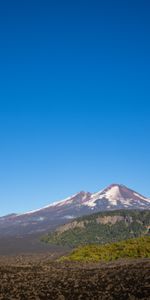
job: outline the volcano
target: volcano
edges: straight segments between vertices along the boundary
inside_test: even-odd
[[[100,191],[95,193],[91,193],[82,191],[78,193],[59,202],[55,202],[49,205],[39,209],[31,211],[21,214],[11,214],[0,218],[0,236],[13,235],[21,236],[27,234],[40,233],[55,229],[58,225],[66,223],[75,218],[78,217],[96,212],[113,210],[128,209],[150,209],[150,199],[132,190],[121,184],[112,184],[104,189]]]

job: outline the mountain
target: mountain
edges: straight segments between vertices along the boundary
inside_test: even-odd
[[[88,244],[103,244],[125,240],[131,238],[149,235],[150,231],[150,210],[118,210],[116,211],[109,211],[97,213],[82,217],[76,219],[64,225],[59,226],[55,231],[48,234],[42,237],[42,241],[43,241],[52,245],[64,245],[68,246],[75,247]]]
[[[58,202],[53,203],[43,208],[17,215],[13,214],[6,216],[0,218],[0,236],[7,235],[21,235],[27,234],[38,233],[46,231],[55,229],[58,225],[66,223],[70,220],[81,216],[90,214],[95,212],[125,209],[150,209],[150,199],[149,199],[134,191],[122,185],[117,184],[113,184],[101,191],[93,194],[91,193],[82,191],[68,198]]]

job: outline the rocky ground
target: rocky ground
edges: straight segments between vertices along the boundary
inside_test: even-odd
[[[14,256],[0,256],[0,299],[7,300],[31,300],[42,300],[46,299],[51,300],[55,299],[62,300],[83,300],[87,299],[91,300],[98,299],[130,300],[141,299],[145,300],[150,299],[150,261],[149,259],[129,261],[122,261],[114,263],[99,264],[59,263],[51,260],[52,257],[49,253],[45,254]]]

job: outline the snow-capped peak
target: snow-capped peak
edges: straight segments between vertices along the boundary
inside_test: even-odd
[[[93,210],[108,210],[112,209],[131,208],[143,208],[148,206],[146,205],[150,206],[150,199],[147,198],[141,195],[121,184],[112,184],[100,191],[92,194],[91,193],[82,191],[64,199],[60,201],[54,202],[42,208],[35,210],[30,211],[22,214],[18,214],[17,217],[19,217],[23,215],[29,215],[34,214],[53,208],[57,208],[57,209],[61,208],[72,207],[84,207],[86,206]]]
[[[84,203],[86,205],[90,207],[92,207],[101,206],[103,210],[104,209],[109,210],[107,209],[112,209],[113,207],[118,209],[119,208],[143,208],[147,206],[147,204],[150,205],[150,199],[147,198],[137,193],[132,190],[121,184],[112,184],[103,190],[99,192],[92,194],[91,198],[88,202]]]

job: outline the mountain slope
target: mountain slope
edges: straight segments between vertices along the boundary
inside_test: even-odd
[[[149,199],[130,189],[123,185],[113,184],[105,189],[97,193],[91,194],[91,193],[82,191],[66,199],[56,203],[53,203],[45,207],[19,215],[14,214],[6,216],[0,218],[0,235],[18,235],[31,234],[37,232],[42,232],[50,230],[55,228],[59,225],[67,222],[71,219],[96,212],[102,211],[106,211],[124,209],[150,209],[150,199]]]
[[[146,210],[139,211],[131,210],[122,210],[118,211],[103,212],[94,214],[89,216],[85,216],[77,219],[69,223],[59,227],[54,231],[43,237],[42,240],[48,243],[58,245],[67,245],[73,247],[81,245],[90,244],[103,244],[140,236],[149,234],[150,224],[150,210],[146,211]]]

